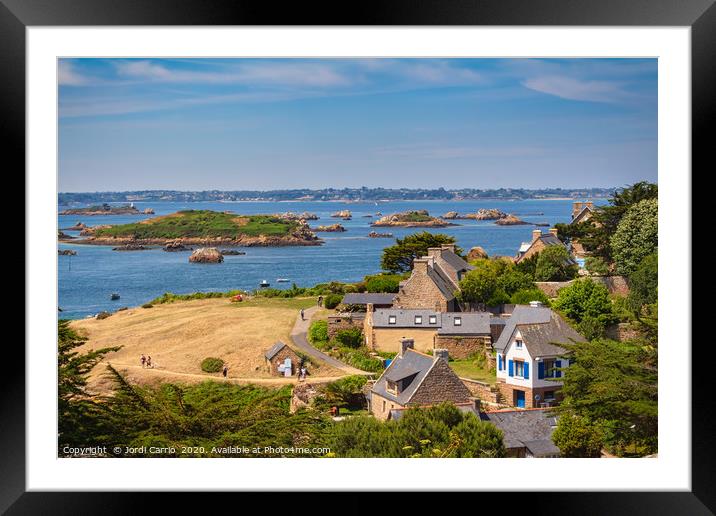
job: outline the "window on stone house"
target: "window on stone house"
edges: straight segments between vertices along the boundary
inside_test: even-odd
[[[542,362],[544,362],[544,377],[547,378],[551,378],[555,377],[555,360],[553,359],[546,359]]]
[[[429,324],[437,324],[437,317],[435,315],[431,315],[430,317],[429,315]]]
[[[388,324],[396,324],[397,321],[396,316],[392,315],[388,317]]]
[[[461,317],[455,317],[454,320],[454,325],[457,326],[461,326],[461,322],[462,323]]]
[[[516,348],[521,349],[523,346],[523,341],[519,339],[515,340]]]
[[[384,399],[382,402],[382,411],[385,412],[386,408],[386,402]]]
[[[417,324],[422,324],[422,316],[418,315],[416,315],[414,319],[416,325]]]
[[[525,376],[524,375],[524,361],[519,360],[515,360],[514,363],[514,376],[521,377]]]

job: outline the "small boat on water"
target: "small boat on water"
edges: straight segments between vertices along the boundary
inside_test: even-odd
[[[291,280],[287,278],[277,278],[276,282],[279,283],[287,283]]]
[[[111,300],[118,300],[120,299],[120,295],[117,293],[112,293],[110,297]]]
[[[266,288],[270,286],[270,283],[266,280],[262,280],[259,286],[261,287],[259,288]]]

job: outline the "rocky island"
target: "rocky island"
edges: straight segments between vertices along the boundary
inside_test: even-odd
[[[372,226],[379,227],[389,226],[396,227],[443,227],[456,225],[439,218],[430,216],[427,210],[413,210],[387,215],[382,217],[373,223]]]
[[[393,234],[391,233],[381,233],[373,231],[370,231],[367,236],[370,238],[393,238]]]
[[[314,231],[319,232],[343,232],[347,230],[340,224],[336,223],[337,224],[327,225],[322,225],[315,228]]]
[[[224,259],[222,253],[216,248],[200,248],[193,251],[193,252],[189,258],[189,262],[194,263],[222,263]]]
[[[150,207],[141,212],[132,204],[119,206],[112,206],[106,203],[101,205],[97,205],[81,208],[73,208],[62,211],[59,215],[84,215],[88,216],[105,215],[130,215],[153,214],[154,212]]]
[[[336,218],[348,219],[352,217],[351,211],[349,210],[341,210],[331,214],[331,217]]]
[[[184,210],[172,214],[147,219],[136,223],[88,228],[81,233],[88,238],[80,239],[77,243],[120,246],[129,244],[136,245],[165,245],[169,244],[173,247],[193,245],[210,246],[298,246],[320,245],[324,242],[315,235],[304,221],[280,219],[273,215],[238,215],[207,210]]]
[[[530,223],[522,220],[511,214],[506,215],[506,216],[496,220],[495,224],[500,225],[529,225]]]
[[[508,214],[498,209],[487,209],[483,208],[474,213],[468,213],[462,215],[455,211],[449,211],[440,218],[448,220],[461,219],[484,220],[498,220],[507,217]]]

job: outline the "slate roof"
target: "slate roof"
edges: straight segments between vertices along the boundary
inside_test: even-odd
[[[411,399],[417,388],[433,366],[434,362],[434,358],[415,351],[408,348],[402,356],[398,355],[392,360],[390,364],[373,386],[371,391],[389,400],[394,401],[402,405],[406,405]],[[411,375],[401,376],[407,372],[412,372],[415,376],[408,386],[403,386],[403,390],[397,396],[388,392],[386,388],[388,378],[392,381],[406,377]],[[394,375],[401,377],[394,380]]]
[[[423,309],[377,309],[373,314],[373,326],[390,328],[395,327],[424,328],[440,328],[442,313],[431,310]],[[388,324],[389,316],[396,316],[396,324]],[[415,324],[415,315],[422,316],[422,324]],[[429,324],[429,316],[436,316],[436,324]]]
[[[491,333],[491,314],[487,312],[458,312],[456,313],[450,312],[442,314],[442,322],[441,326],[438,330],[438,335],[477,335],[481,334],[488,335]],[[454,323],[455,317],[461,317],[461,323],[458,327]]]
[[[282,347],[288,346],[284,343],[279,341],[280,342],[276,342],[265,354],[265,357],[270,360],[271,359],[280,351],[284,348]]]
[[[578,214],[573,217],[571,223],[574,223],[582,220],[579,220],[588,212],[594,213],[594,209],[588,205],[585,205],[580,211]]]
[[[503,432],[503,441],[506,449],[527,447],[533,455],[540,456],[558,454],[559,450],[550,439],[557,423],[556,417],[552,416],[547,409],[526,410],[491,412],[481,414],[481,418],[491,422]]]
[[[527,252],[532,246],[536,241],[541,240],[545,246],[550,246],[559,245],[566,246],[558,237],[550,233],[546,233],[541,235],[538,239],[532,242],[523,242],[520,247],[518,254],[519,256]]]
[[[454,299],[457,288],[456,284],[440,270],[439,266],[428,267],[427,272],[428,277],[429,277],[448,301]]]
[[[347,304],[364,305],[368,304],[381,305],[392,305],[394,299],[397,294],[391,293],[349,293],[344,296],[342,303]]]
[[[554,355],[564,354],[565,349],[553,344],[558,343],[584,342],[586,340],[557,314],[547,307],[533,307],[526,305],[518,305],[506,323],[505,327],[494,346],[497,351],[503,352],[513,335],[518,327],[531,356]]]

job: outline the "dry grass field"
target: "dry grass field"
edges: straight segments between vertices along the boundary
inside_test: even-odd
[[[89,319],[74,321],[71,326],[90,339],[81,349],[97,349],[110,346],[123,346],[121,350],[108,354],[90,375],[89,389],[96,392],[107,392],[111,386],[106,377],[104,363],[109,362],[133,383],[154,384],[166,381],[192,383],[212,378],[222,379],[220,373],[209,374],[202,371],[200,365],[205,357],[219,357],[229,365],[229,381],[238,383],[277,384],[296,381],[269,375],[265,368],[264,352],[278,340],[293,345],[289,336],[301,307],[314,306],[314,299],[274,299],[256,298],[240,303],[230,303],[228,299],[222,298],[158,304],[151,308],[136,307],[116,313],[104,320]],[[328,365],[315,363],[309,367],[312,381],[343,376],[342,372]],[[141,354],[151,355],[154,369],[143,369],[139,363]]]

